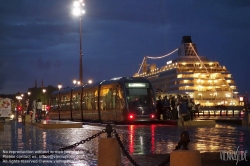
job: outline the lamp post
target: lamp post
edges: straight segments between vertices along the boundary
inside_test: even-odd
[[[46,89],[41,90],[43,91],[44,97],[44,118],[45,120],[46,107],[47,104],[46,103],[45,97]]]
[[[46,106],[46,104],[45,100],[46,102],[45,97],[46,89],[41,90],[43,91],[44,97],[44,103]]]
[[[73,15],[78,16],[79,16],[79,24],[80,28],[79,26],[80,42],[80,60],[79,73],[79,77],[80,85],[83,85],[83,74],[82,59],[83,54],[82,53],[82,37],[81,18],[82,20],[81,16],[85,13],[85,10],[83,10],[83,6],[85,6],[85,3],[84,5],[83,0],[75,0],[73,4],[74,8],[73,9]]]
[[[71,121],[73,121],[73,113],[72,102],[73,98],[72,100],[73,94],[73,89],[75,88],[71,88],[70,99],[70,107],[71,117]]]
[[[60,119],[60,90],[62,87],[62,86],[59,82],[58,87],[59,91],[58,96],[58,107],[59,117],[59,121]]]
[[[21,112],[22,107],[21,109],[21,105],[20,102],[21,104],[20,100],[22,100],[22,96],[16,96],[16,98],[18,101],[16,107],[16,120],[18,120],[18,115],[20,110]]]
[[[27,93],[28,95],[28,99],[26,100],[27,110],[27,114],[29,114],[29,108],[30,98],[31,92],[28,91]]]

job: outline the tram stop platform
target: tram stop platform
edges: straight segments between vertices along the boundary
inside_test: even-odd
[[[214,120],[198,120],[188,121],[184,121],[178,120],[178,126],[214,126],[216,125],[216,121]]]
[[[30,118],[30,115],[25,115],[25,120],[24,118],[25,123],[31,123],[31,124],[40,128],[51,129],[68,128],[82,128],[82,125],[84,125],[80,122],[65,121],[53,120],[41,120],[36,122],[32,122]]]

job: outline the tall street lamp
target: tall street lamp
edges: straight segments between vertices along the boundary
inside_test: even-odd
[[[46,104],[45,100],[46,102],[45,97],[46,89],[41,90],[43,91],[44,97],[44,103],[46,106]]]
[[[28,91],[27,93],[28,95],[28,99],[26,101],[27,110],[27,114],[29,114],[29,108],[30,98],[31,92]]]
[[[60,119],[60,90],[62,87],[62,86],[59,82],[58,87],[59,91],[58,98],[58,105],[59,117],[59,121]]]
[[[46,107],[47,103],[46,105],[45,92],[46,94],[46,89],[41,90],[43,91],[44,97],[44,118],[45,120]]]
[[[80,28],[79,26],[80,38],[80,60],[79,73],[79,77],[80,85],[83,85],[83,74],[82,59],[83,54],[82,53],[82,37],[81,18],[82,16],[85,12],[85,10],[83,10],[83,6],[85,6],[85,3],[84,5],[83,0],[75,0],[73,4],[74,8],[73,9],[73,13],[75,16],[79,16],[79,22],[80,20],[79,24]]]

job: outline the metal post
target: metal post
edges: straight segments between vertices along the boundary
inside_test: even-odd
[[[42,109],[42,111],[44,115],[44,121],[45,119],[46,108],[45,99],[45,91],[44,93],[44,104],[42,105],[45,105],[44,110],[44,112]],[[42,115],[41,114],[41,116],[42,116]]]
[[[82,32],[81,28],[82,30],[81,25],[81,15],[79,20],[80,34],[80,60],[79,75],[80,84],[82,87],[83,83],[83,74],[82,59],[82,55],[83,57],[82,50]]]
[[[72,96],[73,90],[73,88],[71,88],[71,92],[70,101],[70,107],[71,117],[71,121],[73,121],[73,117],[72,110],[73,112],[72,107],[72,98],[73,94]]]
[[[60,117],[60,103],[61,105],[60,101],[61,103],[60,96],[60,89],[59,91],[59,95],[58,102],[58,106],[59,116],[59,120],[61,120]]]
[[[81,108],[80,107],[81,111],[81,120],[83,121],[84,120],[83,115],[83,108],[82,104],[83,100],[82,101],[83,95],[83,90],[84,86],[82,86],[81,92],[81,96],[80,100],[81,104],[80,106]]]
[[[106,129],[107,134],[107,138],[111,138],[111,134],[113,130],[111,125],[109,124],[107,124]]]

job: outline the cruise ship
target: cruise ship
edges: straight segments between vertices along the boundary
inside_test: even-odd
[[[182,41],[180,47],[175,50],[169,54],[159,57],[144,57],[143,61],[139,70],[133,77],[145,77],[150,80],[158,94],[157,95],[167,96],[172,95],[177,95],[177,94],[189,96],[194,99],[195,103],[204,106],[215,106],[219,105],[232,106],[236,106],[240,104],[237,93],[237,87],[232,75],[226,67],[221,65],[218,61],[212,61],[207,58],[203,56],[198,55],[197,47],[192,41],[191,36],[183,36]],[[147,58],[156,59],[163,58],[175,52],[178,53],[178,58],[171,60],[166,62],[166,65],[162,66],[161,68],[157,68],[156,64],[147,64]]]

